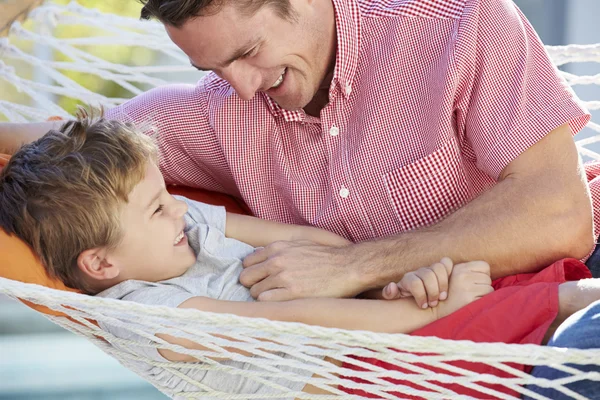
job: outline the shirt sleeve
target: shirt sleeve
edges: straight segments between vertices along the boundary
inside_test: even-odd
[[[105,117],[135,124],[135,126],[154,137],[159,148],[160,168],[167,183],[201,188],[237,196],[237,192],[220,143],[210,121],[208,114],[208,94],[202,80],[197,85],[179,84],[165,86],[153,89],[135,97],[117,107],[107,110]]]
[[[573,134],[582,129],[589,120],[590,116],[572,90],[559,75],[532,26],[511,0],[467,0],[463,15],[457,29],[454,55],[457,68],[458,89],[455,104],[455,114],[459,137],[467,151],[465,156],[474,157],[478,167],[496,180],[504,168],[523,152],[559,126],[568,124]]]

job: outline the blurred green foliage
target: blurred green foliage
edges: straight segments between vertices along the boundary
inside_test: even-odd
[[[93,8],[105,13],[111,13],[116,15],[127,16],[135,18],[138,18],[142,6],[140,2],[135,0],[77,0],[78,3],[88,8]],[[72,0],[54,0],[55,3],[64,5],[68,4]]]
[[[127,65],[150,65],[154,60],[154,53],[147,49],[139,47],[128,47],[111,45],[108,38],[105,45],[85,46],[77,46],[83,51],[116,64]],[[108,81],[96,76],[86,73],[70,71],[60,71],[71,79],[90,90],[109,97],[125,98],[132,97],[131,93],[114,82]],[[102,12],[138,19],[142,5],[138,0],[76,0],[80,4],[88,8],[95,8]],[[99,34],[97,28],[83,25],[59,26],[52,32],[53,36],[61,38],[78,38]],[[31,104],[31,99],[27,96],[16,92],[10,84],[0,80],[0,95],[3,99],[22,104]],[[64,96],[59,96],[56,101],[66,111],[73,113],[79,103],[74,99]],[[20,76],[29,79],[33,76],[33,72],[29,66],[21,63],[6,61],[15,68]],[[21,42],[12,37],[9,39],[25,52],[30,52],[34,50],[34,44],[29,42]],[[54,51],[51,58],[57,61],[70,61],[69,57],[59,51]],[[35,27],[31,21],[24,21],[24,27],[35,31]],[[65,5],[72,0],[54,0],[53,3]],[[0,120],[4,119],[0,113]]]
[[[132,65],[146,65],[151,63],[153,59],[151,51],[139,48],[128,48],[121,46],[112,46],[107,39],[107,45],[99,46],[79,47],[85,51],[115,64]],[[111,97],[130,97],[132,94],[114,82],[106,81],[98,77],[88,74],[70,71],[62,71],[65,75],[92,91]],[[140,11],[142,6],[140,2],[135,0],[77,0],[78,3],[88,8],[94,8],[104,13],[108,13],[135,18],[139,18]],[[81,37],[92,34],[93,27],[81,26],[59,26],[53,35],[60,38]],[[78,104],[76,100],[66,97],[61,97],[58,102],[61,107],[69,112],[73,112]],[[58,52],[55,56],[56,61],[66,61],[70,58]],[[68,4],[71,0],[57,0],[56,4]]]

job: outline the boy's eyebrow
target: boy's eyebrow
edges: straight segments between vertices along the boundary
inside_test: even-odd
[[[260,38],[255,38],[249,40],[243,45],[238,48],[233,54],[233,55],[226,60],[220,67],[226,67],[235,61],[243,56],[260,42]],[[204,72],[212,70],[212,69],[196,65],[190,59],[190,63],[192,66],[200,71],[204,71]]]
[[[144,209],[145,210],[149,209],[159,198],[161,196],[162,192],[163,189],[161,189],[152,199]]]

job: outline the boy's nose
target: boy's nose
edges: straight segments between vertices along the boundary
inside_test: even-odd
[[[182,200],[175,200],[176,202],[173,209],[173,214],[175,218],[179,218],[183,216],[188,210],[188,206],[186,202]]]

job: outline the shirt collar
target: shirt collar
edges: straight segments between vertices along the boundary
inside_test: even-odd
[[[361,28],[360,11],[356,0],[332,0],[334,8],[337,40],[336,51],[336,58],[333,77],[329,93],[331,102],[335,96],[338,89],[344,97],[348,97],[352,90],[352,85],[356,72],[357,67],[361,36]],[[291,111],[282,108],[265,93],[263,93],[270,110],[275,117],[283,116],[286,121],[305,121],[306,115],[303,110]]]
[[[351,88],[356,72],[358,60],[361,36],[361,24],[359,7],[356,0],[333,0],[335,12],[337,40],[337,45],[336,60],[332,84],[338,84],[342,94],[346,97],[349,96],[351,91],[346,88]]]

